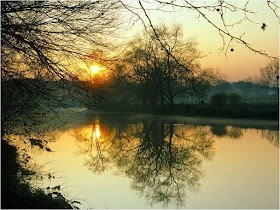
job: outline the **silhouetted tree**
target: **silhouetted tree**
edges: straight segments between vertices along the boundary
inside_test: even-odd
[[[93,46],[98,47],[105,46],[106,43],[104,37],[116,30],[117,18],[115,14],[120,5],[115,1],[108,1],[104,2],[98,1],[77,1],[73,2],[57,1],[1,1],[1,32],[2,72],[7,78],[20,76],[29,77],[39,77],[56,79],[60,78],[72,81],[77,79],[74,75],[74,62],[81,58],[85,59],[85,57]]]
[[[198,69],[194,71],[195,78],[193,82],[194,84],[195,89],[192,94],[194,96],[198,98],[199,99],[206,99],[207,95],[209,95],[211,92],[216,90],[220,88],[218,86],[225,82],[226,77],[219,69],[207,68],[203,69],[199,68]],[[223,91],[226,88],[222,88]]]
[[[65,1],[1,1],[1,79],[3,86],[1,90],[3,98],[2,103],[5,113],[1,120],[6,123],[8,119],[13,119],[14,115],[30,113],[34,112],[36,107],[39,112],[39,105],[45,104],[45,108],[64,104],[64,98],[57,97],[58,89],[63,88],[66,94],[76,97],[79,89],[69,88],[69,83],[81,87],[79,79],[75,73],[79,62],[86,60],[90,51],[94,47],[104,48],[109,46],[109,42],[104,39],[107,35],[112,35],[117,27],[118,23],[116,14],[119,8],[119,1],[77,1],[73,2]],[[51,86],[42,80],[49,81],[59,81]],[[47,110],[43,109],[42,113]]]
[[[166,104],[173,106],[175,96],[186,94],[194,84],[192,83],[194,75],[192,73],[198,66],[197,61],[200,56],[196,42],[191,40],[184,41],[181,26],[175,26],[172,28],[167,28],[164,24],[156,28],[157,34],[161,40],[161,44],[155,36],[150,36],[150,32],[145,31],[142,37],[138,37],[130,43],[130,49],[127,53],[127,61],[131,66],[128,71],[128,76],[137,83],[141,84],[141,89],[140,91],[144,100],[148,100],[153,107],[158,101],[162,107]],[[169,54],[163,49],[162,44],[168,49]]]
[[[260,83],[265,86],[267,87],[267,94],[268,96],[268,92],[269,88],[273,88],[274,89],[276,94],[278,93],[278,87],[277,83],[278,83],[277,75],[279,79],[279,59],[273,59],[271,62],[264,67],[260,69]]]
[[[149,14],[150,9],[165,12],[170,12],[183,11],[188,15],[192,13],[205,21],[218,32],[223,42],[221,51],[225,51],[225,55],[227,55],[228,51],[234,52],[233,44],[239,44],[252,51],[259,54],[273,58],[277,56],[268,55],[264,50],[260,50],[251,45],[250,42],[245,39],[243,35],[246,33],[246,29],[242,32],[239,30],[232,30],[238,25],[244,22],[251,24],[258,25],[259,29],[265,30],[269,25],[265,23],[260,23],[258,20],[258,13],[250,8],[249,2],[243,2],[239,4],[231,2],[227,0],[220,0],[213,2],[201,1],[192,1],[188,0],[182,1],[177,0],[171,1],[149,0],[145,1],[139,0],[138,3],[132,2],[131,4],[122,2],[123,6],[135,15],[135,19],[140,19],[143,25],[147,28],[149,27],[153,29],[154,35],[160,40],[159,35],[158,37],[153,22],[153,18]],[[279,7],[276,1],[267,0],[263,5],[268,7],[273,16],[274,15],[276,21],[280,21],[277,11]],[[233,23],[227,16],[234,15],[237,21]],[[144,12],[144,16],[139,13],[139,9]],[[162,45],[165,51],[171,53]]]

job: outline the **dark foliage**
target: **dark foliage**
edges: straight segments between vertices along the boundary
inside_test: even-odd
[[[236,93],[231,93],[229,94],[228,95],[228,100],[229,104],[233,105],[237,105],[241,103],[242,101],[242,96],[240,94]]]
[[[230,105],[219,106],[208,104],[196,104],[188,105],[188,109],[184,104],[180,105],[177,105],[172,109],[167,108],[163,109],[158,109],[154,114],[174,115],[189,116],[210,117],[227,118],[250,119],[261,119],[274,120],[278,120],[279,116],[279,109],[278,104],[270,105],[272,104],[260,104],[256,105],[250,104],[241,104],[238,106],[228,106]]]
[[[218,92],[220,93],[217,93],[211,96],[210,100],[213,105],[219,105],[217,106],[225,105],[227,103],[228,97],[226,93]]]
[[[19,209],[17,208],[30,209],[65,209],[73,208],[66,200],[62,195],[55,197],[51,194],[47,194],[43,191],[39,189],[35,189],[28,184],[27,182],[23,181],[23,175],[27,170],[25,169],[19,164],[17,151],[15,147],[8,144],[8,142],[4,140],[1,140],[1,208],[8,209]],[[35,172],[29,172],[30,175]]]

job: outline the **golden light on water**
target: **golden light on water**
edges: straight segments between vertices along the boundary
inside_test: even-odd
[[[100,67],[97,65],[93,65],[90,67],[91,73],[95,74],[100,71]]]
[[[95,139],[99,139],[101,135],[100,127],[99,122],[100,121],[96,121],[94,126],[93,135],[92,134],[93,141]]]

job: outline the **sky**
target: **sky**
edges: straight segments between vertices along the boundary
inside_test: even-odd
[[[182,25],[184,33],[186,39],[191,38],[195,38],[199,44],[198,48],[207,56],[201,59],[201,64],[203,68],[211,67],[220,69],[227,77],[227,81],[237,81],[245,79],[259,75],[260,68],[264,66],[271,61],[265,56],[256,53],[248,49],[244,45],[234,42],[230,42],[229,49],[234,48],[233,52],[229,51],[225,55],[226,51],[220,51],[223,46],[223,41],[217,30],[212,26],[203,18],[198,18],[197,12],[183,9],[179,10],[176,8],[174,12],[161,12],[152,10],[148,12],[153,24],[156,25],[163,22],[170,25],[177,23]],[[245,33],[242,38],[257,50],[264,51],[268,54],[275,57],[279,57],[279,23],[274,13],[269,9],[265,0],[250,0],[246,8],[256,13],[247,15],[252,22],[245,20],[242,23],[229,28],[230,33],[238,37]],[[227,11],[224,16],[226,21],[231,24],[245,17],[243,12],[233,12]],[[219,24],[219,13],[215,11],[209,12],[205,11],[205,16]],[[128,33],[132,35],[134,31],[140,31],[143,27],[142,23],[139,21]],[[247,1],[240,1],[233,0],[227,1],[238,6],[244,6]],[[198,1],[188,1],[197,4],[203,4],[204,1],[196,0]],[[266,29],[262,31],[261,27],[264,22],[267,26]],[[152,5],[150,4],[142,4],[146,9]],[[209,0],[205,3],[210,4],[217,1]],[[139,13],[146,22],[146,20],[143,13]]]

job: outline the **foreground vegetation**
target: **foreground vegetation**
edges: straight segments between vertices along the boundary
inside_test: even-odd
[[[50,193],[46,194],[42,189],[36,189],[29,184],[28,180],[30,177],[35,175],[35,172],[24,168],[19,162],[19,156],[15,147],[10,145],[7,140],[1,140],[1,208],[8,209],[16,209],[20,208],[27,209],[67,209],[75,207],[71,205],[71,201],[67,201],[61,194],[57,193]]]

